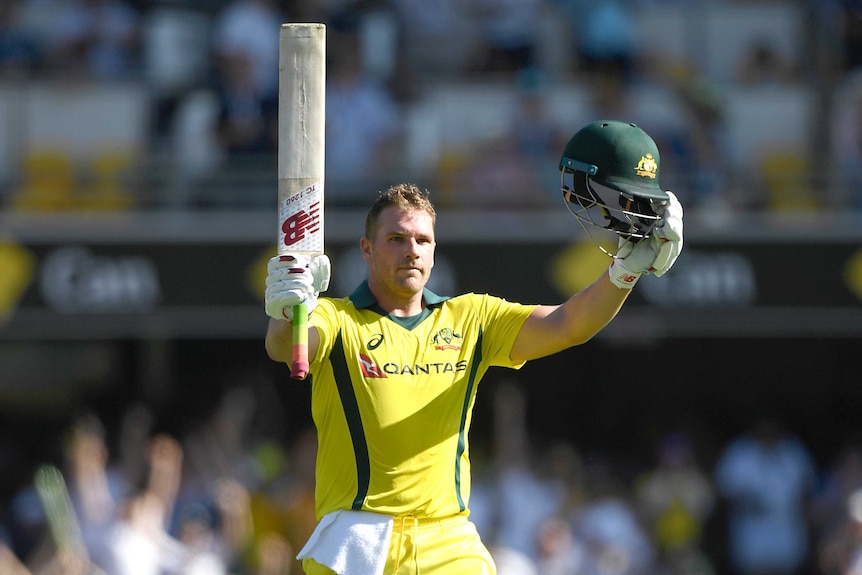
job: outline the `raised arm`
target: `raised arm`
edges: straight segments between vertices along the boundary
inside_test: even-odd
[[[572,296],[562,304],[554,306],[538,306],[523,325],[511,352],[511,359],[517,363],[553,354],[573,346],[585,343],[598,333],[616,316],[629,294],[631,290],[617,288],[610,280],[608,274],[604,274],[599,279],[582,291]]]
[[[513,361],[517,363],[549,355],[588,341],[599,332],[617,315],[638,279],[645,274],[664,275],[675,262],[682,248],[682,208],[674,193],[668,192],[668,202],[660,208],[660,225],[654,229],[650,237],[636,242],[622,238],[608,271],[587,288],[571,297],[564,303],[556,306],[538,306],[524,324],[513,346],[510,356]]]

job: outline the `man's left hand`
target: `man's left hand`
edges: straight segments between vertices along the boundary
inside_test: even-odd
[[[656,257],[648,271],[659,277],[663,275],[672,267],[682,250],[683,244],[683,209],[681,204],[672,192],[667,191],[669,198],[668,202],[654,203],[653,208],[661,218],[660,225],[653,230],[653,236],[660,240]]]
[[[634,243],[622,238],[614,260],[609,269],[609,273],[612,283],[623,289],[631,289],[641,275],[651,273],[659,277],[665,274],[673,265],[681,252],[683,243],[683,212],[681,204],[673,193],[668,191],[669,200],[662,202],[653,202],[653,209],[660,218],[660,222],[647,239]]]

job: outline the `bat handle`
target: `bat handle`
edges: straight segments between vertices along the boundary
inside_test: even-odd
[[[292,354],[291,379],[304,380],[308,374],[309,370],[308,349],[308,308],[306,303],[294,305],[293,314],[293,343]]]

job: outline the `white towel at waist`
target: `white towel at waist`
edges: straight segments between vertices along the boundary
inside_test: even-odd
[[[382,575],[388,553],[394,521],[392,516],[362,511],[338,510],[323,516],[307,542],[297,556],[298,559],[310,558],[328,567],[340,575]]]

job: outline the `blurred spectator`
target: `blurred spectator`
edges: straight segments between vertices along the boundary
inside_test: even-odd
[[[650,533],[665,566],[683,565],[697,559],[701,564],[706,561],[700,546],[705,524],[713,510],[715,502],[715,494],[709,475],[700,468],[696,462],[691,438],[687,434],[671,433],[662,438],[658,447],[657,460],[655,466],[637,478],[634,487],[637,507]],[[684,572],[679,569],[670,569],[675,573]]]
[[[518,73],[512,111],[501,117],[500,127],[488,135],[465,144],[459,143],[445,144],[443,156],[438,166],[440,179],[438,189],[443,197],[441,204],[447,206],[480,208],[497,211],[501,210],[540,209],[559,202],[559,153],[570,135],[565,124],[552,116],[546,82],[537,69],[525,69]]]
[[[583,543],[575,536],[572,525],[565,518],[555,517],[544,522],[537,533],[538,545],[538,555],[537,564],[538,572],[544,575],[586,575],[585,566],[587,552]]]
[[[857,489],[849,494],[844,503],[844,508],[841,514],[835,517],[837,524],[831,531],[825,534],[818,546],[818,558],[817,565],[823,575],[859,575],[862,571],[862,489]]]
[[[332,200],[334,205],[348,206],[364,202],[367,193],[376,190],[378,181],[388,180],[399,168],[404,157],[401,148],[404,127],[400,107],[385,86],[364,74],[357,33],[353,30],[328,31],[326,103],[326,167],[327,201]]]
[[[517,78],[518,94],[517,106],[509,134],[517,144],[518,150],[528,165],[528,169],[535,175],[536,195],[541,195],[539,191],[544,191],[547,199],[555,202],[559,200],[558,192],[560,181],[558,168],[559,155],[571,135],[557,118],[553,117],[547,100],[548,92],[547,81],[536,68],[522,70]],[[533,194],[527,189],[526,194]]]
[[[545,573],[538,571],[536,564],[529,556],[517,550],[500,546],[492,546],[489,550],[494,560],[498,575],[546,575]]]
[[[166,513],[170,510],[179,480],[175,465],[169,468],[158,454],[167,452],[159,446],[177,446],[176,442],[166,437],[153,437],[153,452],[137,454],[148,462],[149,477],[139,492],[125,481],[121,470],[110,465],[103,424],[95,415],[88,413],[74,420],[63,448],[66,461],[63,472],[72,508],[74,527],[65,537],[80,536],[82,552],[72,553],[55,538],[59,535],[53,530],[44,529],[30,547],[18,548],[18,555],[35,574],[105,573],[109,575],[160,573],[157,569],[170,566],[184,552],[166,533]],[[45,521],[40,502],[36,500],[29,503],[36,506],[28,512],[38,521]],[[34,493],[35,480],[24,493]]]
[[[811,518],[815,533],[818,536],[831,532],[838,525],[844,523],[847,513],[847,508],[849,497],[862,488],[862,445],[853,442],[849,442],[839,450],[837,455],[828,467],[823,472],[813,501]]]
[[[86,413],[73,421],[65,448],[65,460],[64,472],[73,504],[77,514],[84,543],[92,561],[108,571],[113,566],[114,550],[109,547],[109,537],[119,513],[119,502],[131,494],[132,487],[119,469],[110,464],[110,456],[106,440],[106,431],[101,420],[92,413]]]
[[[668,157],[672,159],[676,169],[669,176],[664,186],[676,191],[689,208],[708,208],[715,216],[720,210],[729,208],[728,189],[730,185],[730,148],[724,96],[719,86],[715,85],[689,67],[679,66],[669,70],[667,81],[673,93],[678,99],[684,120],[684,129],[677,140],[679,145],[668,148]]]
[[[255,161],[265,164],[274,162],[277,149],[278,111],[278,92],[262,92],[254,79],[254,64],[243,54],[238,53],[231,55],[223,55],[219,63],[218,80],[215,87],[219,102],[219,110],[216,128],[217,140],[226,154],[227,161],[239,166]]]
[[[496,470],[498,497],[496,545],[520,551],[533,560],[538,556],[536,535],[541,525],[560,511],[567,495],[564,490],[565,485],[557,484],[537,472],[540,462],[533,457],[527,430],[524,393],[513,384],[502,384],[495,394],[495,439],[497,443],[495,459],[497,463]]]
[[[238,164],[252,160],[273,161],[277,147],[279,30],[284,17],[277,8],[275,0],[232,0],[219,13],[213,27],[213,53],[215,64],[215,88],[220,103],[217,125],[217,138],[229,161]]]
[[[317,437],[313,427],[303,430],[284,454],[274,452],[277,446],[267,443],[257,447],[259,461],[269,461],[270,470],[264,474],[265,479],[251,494],[251,506],[257,549],[272,545],[280,548],[301,549],[312,533],[317,523],[314,498],[314,478],[317,448]],[[301,562],[291,553],[287,560],[288,566],[297,573],[302,573]]]
[[[402,50],[409,67],[418,80],[424,82],[444,81],[461,78],[476,59],[479,46],[475,21],[468,16],[467,5],[459,0],[390,0],[399,24]]]
[[[261,8],[268,2],[249,1],[237,3],[228,7],[222,17],[220,36],[229,38],[216,46],[216,67],[214,87],[217,103],[214,129],[215,141],[220,152],[221,165],[210,185],[206,185],[199,203],[204,205],[234,203],[249,206],[259,206],[270,199],[269,186],[262,183],[276,180],[278,135],[278,26],[273,19],[268,25],[274,26],[274,37],[263,28],[264,22],[255,20],[252,16],[263,16],[250,9]],[[243,31],[254,37],[256,28],[252,24],[260,25],[259,40],[250,43],[248,49],[242,48]],[[264,47],[274,50],[275,61],[265,56],[271,52]],[[230,26],[235,18],[236,30]],[[275,43],[261,41],[268,38]]]
[[[846,77],[843,89],[844,98],[837,101],[831,124],[831,150],[834,155],[839,172],[839,182],[845,191],[843,200],[857,211],[862,211],[862,73],[858,72]]]
[[[549,202],[549,192],[553,198],[554,188],[550,192],[542,187],[539,172],[522,151],[518,142],[510,132],[502,136],[489,138],[475,142],[472,146],[448,151],[440,167],[442,181],[440,191],[445,197],[441,203],[447,207],[472,208],[500,211],[545,207]],[[546,161],[545,170],[549,167]]]
[[[168,533],[168,519],[172,511],[181,480],[180,471],[182,452],[178,442],[169,436],[159,435],[148,438],[145,444],[134,443],[139,448],[138,457],[146,463],[146,473],[140,488],[130,484],[120,468],[109,465],[109,455],[102,424],[94,415],[90,414],[78,420],[73,427],[68,450],[69,487],[90,559],[108,574],[153,573],[177,571],[189,552]]]
[[[140,14],[126,0],[66,0],[57,13],[56,28],[51,35],[48,57],[52,73],[60,78],[81,79],[92,79],[100,81],[109,81],[133,78],[139,70],[138,56],[141,38],[141,25]]]
[[[635,15],[617,0],[556,0],[561,5],[572,24],[574,43],[573,47],[579,58],[578,64],[581,69],[589,73],[604,69],[615,69],[627,79],[631,79],[634,74],[640,50],[640,41]]]
[[[597,67],[591,76],[588,86],[587,100],[585,108],[580,114],[579,122],[584,123],[598,119],[635,119],[637,108],[632,89],[633,84],[618,67],[611,65]]]
[[[286,15],[280,10],[278,0],[230,0],[219,12],[213,26],[212,37],[213,55],[219,69],[223,68],[222,59],[228,60],[227,66],[231,68],[236,60],[243,61],[248,70],[244,73],[254,92],[262,97],[269,97],[278,92],[279,48],[279,37],[281,24],[287,21]]]
[[[588,501],[578,508],[572,516],[575,536],[583,543],[586,553],[583,560],[585,572],[594,575],[637,575],[651,572],[655,563],[655,550],[647,532],[640,522],[630,494],[624,483],[603,455],[588,457],[587,473]]]
[[[32,482],[20,487],[12,496],[9,503],[8,534],[10,551],[25,565],[31,565],[33,561],[44,555],[44,548],[50,535],[48,523],[36,490]]]
[[[314,493],[315,484],[314,482],[317,452],[317,436],[314,428],[308,428],[297,436],[290,449],[291,461],[289,480],[286,484],[286,489],[280,502],[284,514],[285,524],[284,532],[287,542],[295,549],[300,549],[312,534],[317,523]],[[292,558],[296,563],[293,570],[300,572],[302,567],[298,559]]]
[[[0,4],[0,79],[26,79],[32,77],[41,67],[43,54],[37,38],[24,27],[22,15],[23,0],[7,0]]]
[[[767,39],[759,39],[752,42],[745,52],[735,71],[735,81],[744,86],[765,86],[769,85],[780,86],[789,84],[797,80],[798,76],[793,64]]]
[[[162,573],[179,573],[185,554],[181,543],[167,532],[168,520],[173,500],[165,500],[157,493],[148,489],[144,489],[121,502],[119,516],[104,540],[110,552],[110,562],[103,560],[100,565],[109,574],[123,575],[135,573],[156,575]]]
[[[18,558],[5,540],[5,535],[0,538],[0,573],[7,575],[31,575],[31,572]]]
[[[474,475],[471,497],[471,517],[483,538],[487,539],[500,574],[525,575],[531,573],[546,575],[566,575],[564,568],[570,564],[569,550],[576,555],[577,551],[571,538],[571,527],[563,517],[581,502],[583,495],[582,461],[574,447],[565,442],[556,442],[539,455],[529,445],[523,392],[513,382],[502,382],[495,391],[494,414],[494,455],[489,465],[478,467],[483,471]]]
[[[192,498],[203,492],[211,492],[223,478],[233,479],[245,485],[254,485],[258,477],[252,449],[252,425],[258,408],[257,401],[252,389],[247,386],[238,386],[225,392],[203,421],[197,424],[184,435],[183,444],[189,465],[186,471],[183,494]]]
[[[413,80],[412,71],[400,56],[398,48],[399,36],[399,23],[395,10],[388,0],[372,0],[366,3],[360,3],[354,8],[356,21],[355,28],[358,35],[359,49],[362,56],[362,72],[371,79],[386,84],[392,93],[409,98],[416,94],[401,86],[405,81],[409,82]],[[330,26],[338,26],[337,21]],[[337,14],[332,20],[338,19]]]
[[[531,67],[537,67],[537,52],[539,25],[544,0],[467,0],[472,17],[476,22],[481,40],[478,64],[478,71],[484,73],[511,75]]]
[[[190,572],[209,573],[214,569],[223,569],[228,573],[245,566],[253,547],[254,525],[251,513],[249,486],[235,479],[221,478],[211,489],[212,511],[204,515],[201,522],[191,521],[190,525],[181,524],[179,534],[181,540],[191,555],[191,563],[196,569],[187,568]]]
[[[370,2],[359,2],[355,0],[292,0],[288,2],[280,2],[279,6],[289,8],[289,17],[286,21],[296,22],[323,23],[329,23],[333,15],[342,10],[352,10],[356,4],[373,4],[379,0],[370,0]]]
[[[628,74],[613,62],[605,62],[597,65],[590,75],[590,80],[587,84],[587,102],[578,109],[578,123],[586,123],[600,119],[613,119],[635,123],[649,133],[656,142],[661,153],[662,166],[661,183],[664,188],[678,192],[681,198],[690,200],[694,194],[693,182],[686,178],[689,168],[693,169],[701,159],[697,154],[708,150],[695,149],[693,136],[688,133],[694,129],[686,103],[681,101],[674,84],[668,82],[662,74],[641,76]],[[705,130],[709,126],[703,125],[698,130]],[[715,137],[716,133],[708,133],[709,138]]]
[[[862,67],[862,4],[857,0],[833,0],[838,6],[839,13],[838,17],[841,34],[841,60],[841,69],[846,72],[852,72]],[[824,2],[827,6],[831,2]]]
[[[213,61],[210,43],[211,16],[199,10],[178,7],[163,6],[150,8],[144,15],[142,36],[143,52],[143,75],[151,94],[152,141],[151,149],[154,154],[162,154],[166,159],[182,164],[187,159],[177,158],[172,137],[177,128],[185,106],[194,105],[193,94],[209,87],[213,79]]]
[[[150,464],[147,458],[142,455],[148,453],[155,420],[155,415],[145,404],[135,402],[126,409],[119,424],[117,443],[118,452],[116,456],[115,466],[126,485],[132,486],[143,485],[146,480]]]
[[[301,568],[296,570],[291,567],[295,554],[292,548],[282,537],[270,534],[262,537],[257,549],[257,568],[256,575],[291,575],[291,573],[301,574]]]
[[[738,575],[791,575],[803,573],[809,559],[810,546],[807,514],[816,479],[815,465],[807,449],[795,436],[785,429],[782,422],[775,416],[763,416],[756,421],[749,432],[743,433],[728,444],[722,453],[716,467],[714,478],[718,492],[727,506],[728,536],[728,550],[732,568]]]

